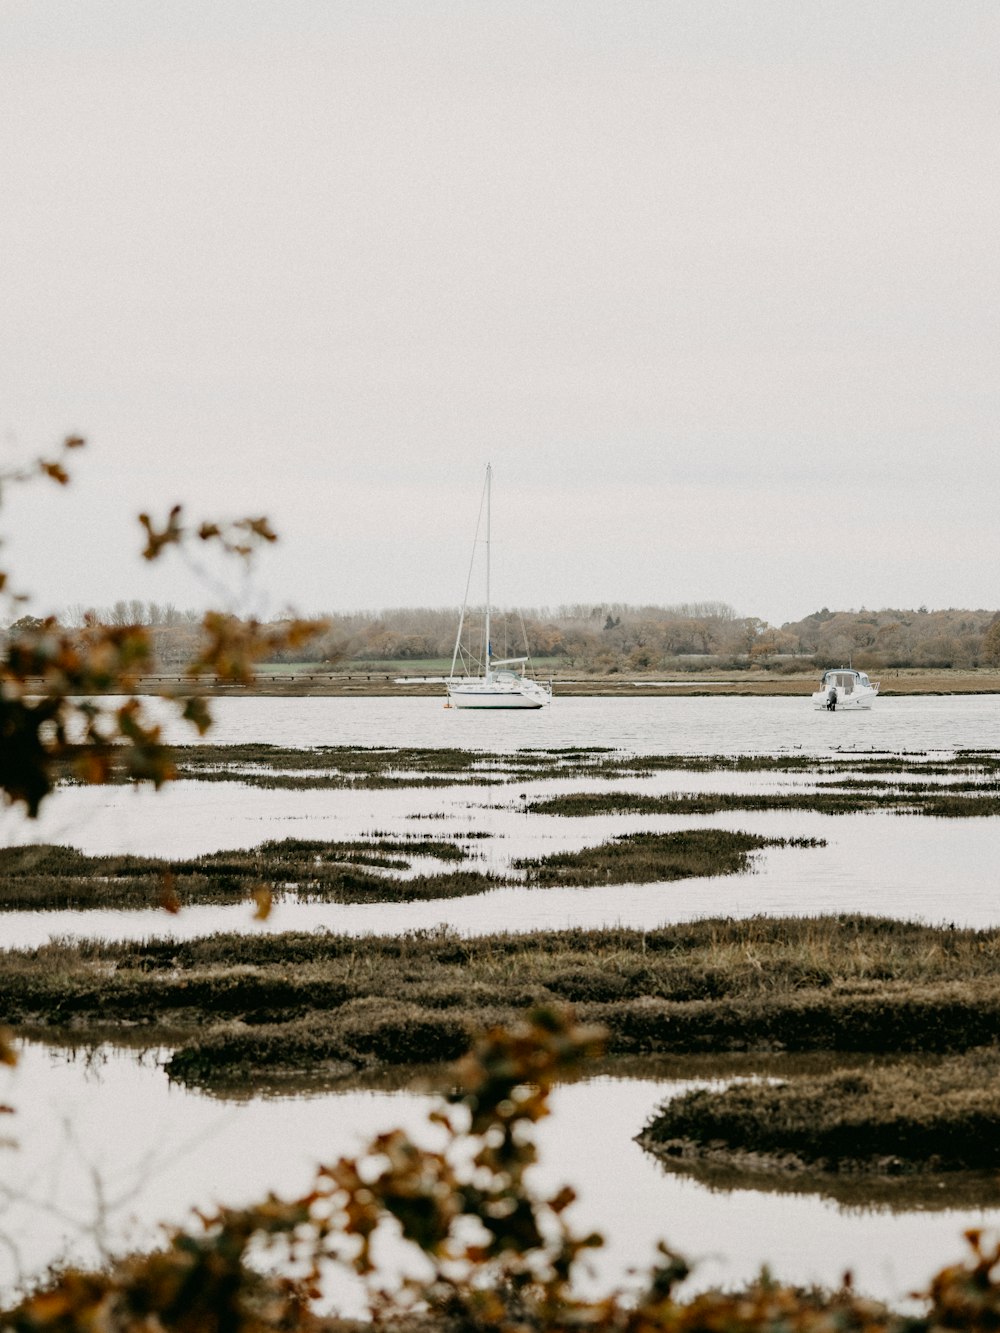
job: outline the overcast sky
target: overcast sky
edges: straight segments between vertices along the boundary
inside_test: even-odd
[[[50,448],[70,430],[88,436],[71,489],[4,492],[4,557],[38,610],[135,597],[202,605],[211,595],[177,562],[143,568],[136,512],[183,500],[197,516],[267,512],[284,539],[255,573],[255,606],[264,611],[454,604],[461,600],[484,468],[494,463],[495,595],[502,605],[720,600],[779,624],[825,606],[997,606],[1000,382],[1000,3],[978,0],[0,0],[0,466]]]

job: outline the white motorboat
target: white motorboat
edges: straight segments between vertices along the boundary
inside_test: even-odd
[[[492,467],[488,465],[464,601],[458,627],[450,674],[446,682],[449,707],[468,708],[537,709],[551,702],[551,685],[543,685],[526,675],[529,661],[528,656],[499,659],[493,657],[491,637],[491,589],[490,585],[491,543],[491,495]],[[486,600],[480,649],[475,652],[464,645],[463,640],[471,579],[484,511],[485,515],[485,555]]]
[[[879,692],[880,682],[871,682],[867,674],[853,669],[841,667],[824,672],[819,689],[811,695],[814,708],[830,711],[870,709]]]

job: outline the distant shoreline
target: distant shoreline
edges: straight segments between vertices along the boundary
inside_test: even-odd
[[[134,692],[143,696],[160,694],[263,697],[444,697],[444,685],[438,680],[399,683],[406,674],[404,663],[396,673],[365,670],[261,673],[250,685],[204,680],[192,683],[181,674],[164,674],[140,678]],[[554,698],[567,697],[797,697],[804,700],[817,689],[820,672],[815,669],[795,675],[773,673],[762,670],[726,672],[717,669],[687,677],[669,673],[592,676],[581,673],[554,677]],[[963,670],[902,668],[869,672],[874,679],[881,679],[882,696],[1000,694],[1000,669]]]

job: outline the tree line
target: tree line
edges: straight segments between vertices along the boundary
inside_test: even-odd
[[[866,670],[916,666],[966,669],[1000,664],[1000,612],[984,609],[942,609],[820,610],[777,627],[757,616],[742,616],[726,603],[706,602],[674,605],[576,604],[547,608],[493,610],[491,638],[494,656],[518,656],[529,650],[532,658],[555,660],[567,668],[602,674],[724,667],[760,666],[793,672],[808,666],[825,667],[849,663]],[[455,608],[412,607],[325,614],[323,630],[300,647],[278,649],[264,660],[322,665],[348,661],[400,664],[451,660],[458,614]],[[203,632],[202,612],[133,598],[102,608],[69,607],[56,620],[65,629],[144,627],[153,647],[155,669],[169,673],[196,655]],[[22,615],[10,629],[37,628],[42,622]]]

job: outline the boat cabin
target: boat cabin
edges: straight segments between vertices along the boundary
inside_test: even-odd
[[[835,687],[845,695],[851,695],[857,690],[868,690],[872,689],[868,674],[851,669],[840,668],[835,670],[829,670],[823,675],[820,690],[829,690]]]

